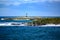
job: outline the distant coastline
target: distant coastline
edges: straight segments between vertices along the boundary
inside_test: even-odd
[[[4,23],[9,22],[7,23],[12,22],[14,23],[14,21],[17,26],[18,23],[23,23],[28,25],[26,26],[42,26],[40,25],[46,26],[50,26],[48,25],[53,26],[60,26],[60,17],[46,17],[34,16],[26,16],[28,17],[24,16],[4,16],[6,17],[2,16],[0,18],[0,24],[2,22],[6,22]],[[21,21],[22,21],[23,22],[21,22]]]

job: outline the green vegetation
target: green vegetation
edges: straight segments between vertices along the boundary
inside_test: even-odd
[[[33,24],[37,25],[41,25],[50,24],[60,24],[60,18],[56,17],[54,18],[42,18],[34,19]]]

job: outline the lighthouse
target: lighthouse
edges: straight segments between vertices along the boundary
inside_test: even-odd
[[[26,12],[26,17],[29,17],[27,15],[29,14],[27,13]]]

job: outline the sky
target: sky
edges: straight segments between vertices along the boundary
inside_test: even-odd
[[[25,16],[27,12],[28,16],[60,16],[60,0],[0,0],[0,16]]]

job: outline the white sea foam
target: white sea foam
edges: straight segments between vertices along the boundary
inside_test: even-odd
[[[11,22],[9,23],[0,23],[0,26],[28,26],[25,24],[19,23],[15,23]],[[54,27],[59,26],[60,26],[60,24],[55,24],[57,25],[53,24],[48,24],[44,25],[40,25],[39,27],[45,27],[50,26],[48,27],[56,26]]]

